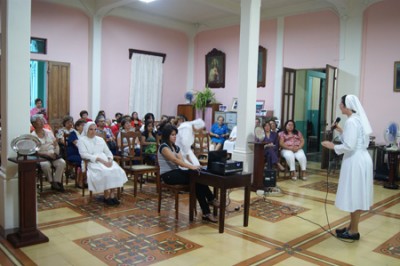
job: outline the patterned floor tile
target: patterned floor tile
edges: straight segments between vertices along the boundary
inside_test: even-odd
[[[280,202],[268,199],[268,200],[259,199],[253,202],[250,207],[250,215],[254,217],[263,219],[274,223],[293,216],[292,213],[296,213],[299,214],[308,210],[309,209],[289,204],[286,203],[284,204]]]
[[[400,259],[400,233],[397,233],[397,234],[385,242],[374,250],[374,252],[375,252],[387,255],[395,258]]]
[[[115,264],[118,265],[147,265],[189,252],[201,247],[201,246],[169,232],[155,235],[148,235],[143,233],[139,234],[121,234],[117,235],[113,234],[105,234],[94,237],[79,239],[74,242],[79,245],[90,253],[109,265]]]
[[[320,181],[318,182],[317,182],[301,186],[301,187],[315,190],[325,192],[327,191],[327,185],[328,187],[328,192],[334,194],[336,194],[338,184],[333,182],[328,182],[328,185],[326,181]]]

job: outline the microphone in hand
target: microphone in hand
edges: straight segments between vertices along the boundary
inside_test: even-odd
[[[331,128],[332,132],[337,126],[341,119],[340,117],[337,117],[334,123],[332,124]]]

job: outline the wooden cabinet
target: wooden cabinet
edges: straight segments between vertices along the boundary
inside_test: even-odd
[[[195,109],[193,105],[191,104],[179,104],[177,107],[177,115],[183,115],[188,119],[186,120],[191,121],[195,119]]]

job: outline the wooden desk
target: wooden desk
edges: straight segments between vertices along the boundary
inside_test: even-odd
[[[192,222],[194,218],[194,211],[196,204],[196,195],[195,184],[197,183],[206,185],[214,187],[216,192],[215,196],[220,200],[219,225],[219,233],[223,233],[224,231],[225,212],[226,206],[226,191],[227,189],[243,187],[245,188],[244,199],[244,219],[243,226],[246,227],[248,226],[249,214],[250,196],[251,174],[247,173],[243,174],[236,174],[224,176],[210,173],[205,171],[190,171],[190,195],[189,214],[189,218]],[[220,191],[220,195],[218,196],[218,191]]]
[[[36,206],[37,208],[36,199],[36,170],[38,162],[44,161],[44,159],[39,159],[33,156],[29,156],[23,159],[15,158],[9,158],[10,161],[18,164],[18,170],[19,206],[19,231],[15,233],[7,235],[7,239],[15,248],[19,248],[41,243],[44,243],[49,241],[48,237],[46,236],[37,229],[37,224],[36,217],[37,213]]]

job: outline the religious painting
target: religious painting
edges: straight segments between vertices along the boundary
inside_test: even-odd
[[[210,88],[224,88],[225,86],[225,53],[214,48],[213,50],[206,55],[206,84]]]
[[[394,63],[394,91],[396,92],[400,92],[400,61],[398,61]]]
[[[266,81],[266,67],[267,53],[267,49],[261,46],[259,46],[258,59],[257,79],[257,87],[265,87]]]

